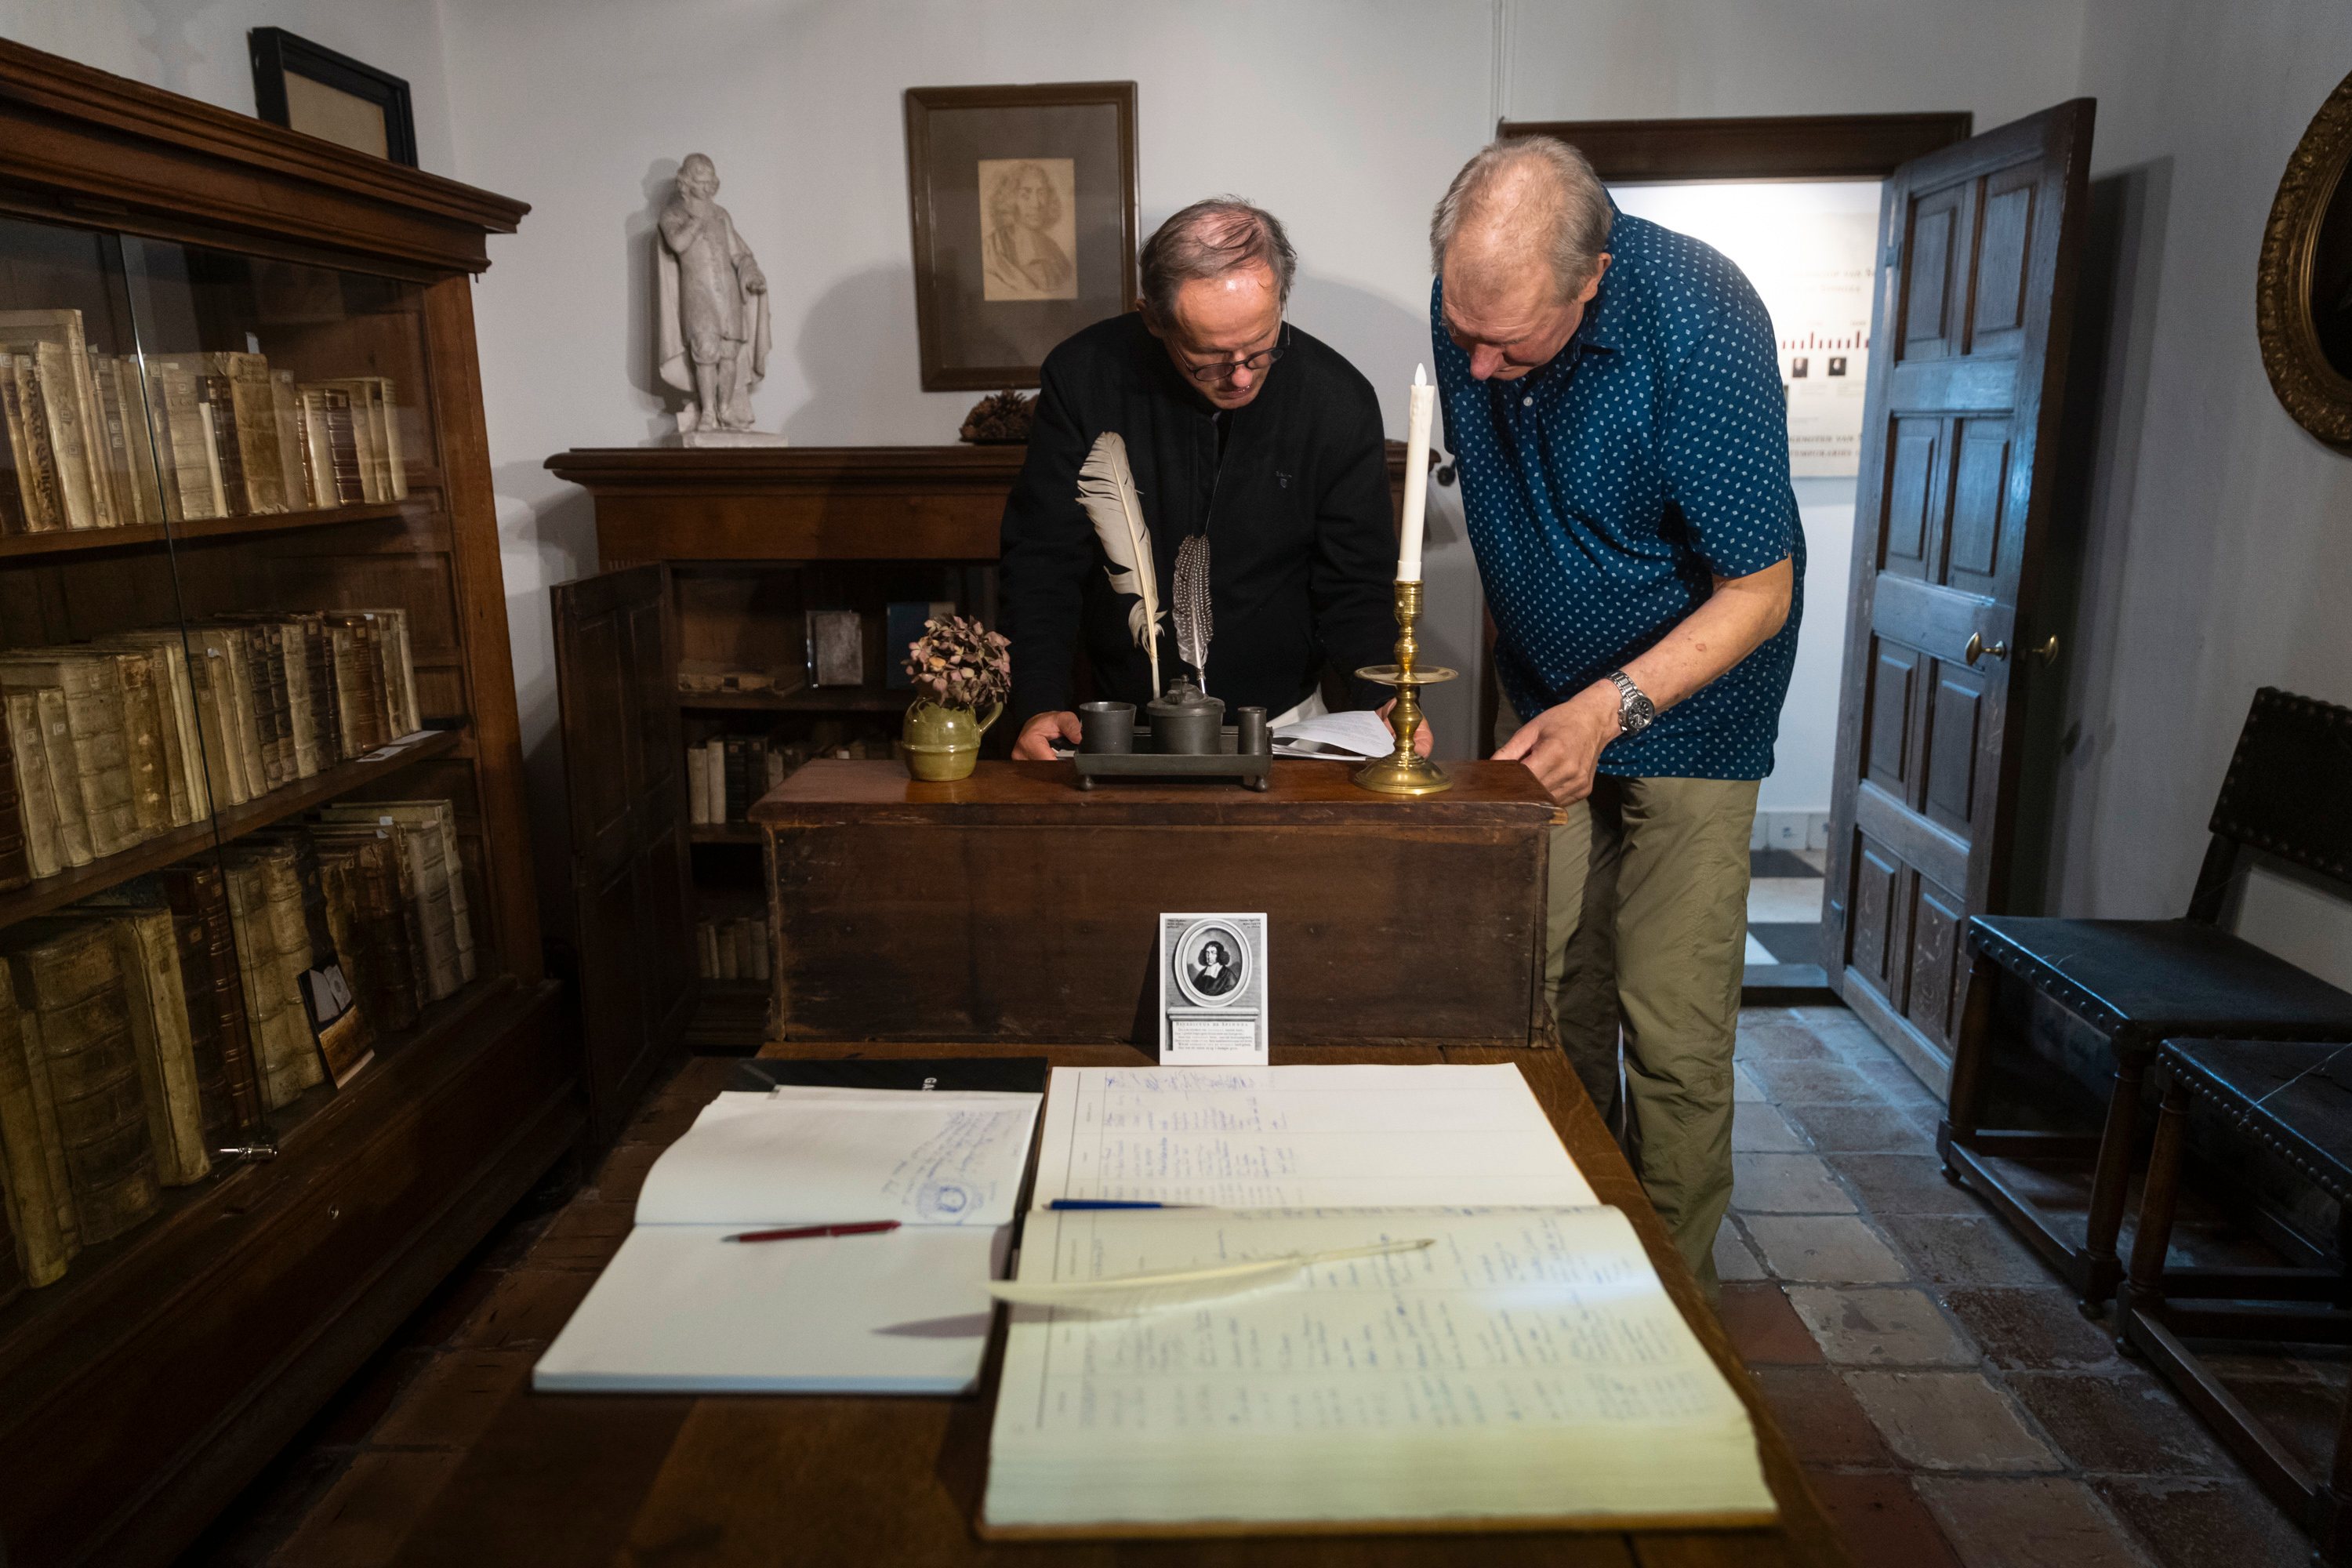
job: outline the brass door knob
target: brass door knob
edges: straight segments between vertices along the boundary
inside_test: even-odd
[[[2059,639],[2055,635],[2052,635],[2039,647],[2031,651],[2045,667],[2053,664],[2058,654],[2060,644]]]
[[[1964,663],[1974,666],[1981,655],[1987,655],[1999,659],[2006,659],[2009,651],[2005,641],[1996,641],[1989,646],[1984,643],[1979,634],[1972,633],[1963,651]]]

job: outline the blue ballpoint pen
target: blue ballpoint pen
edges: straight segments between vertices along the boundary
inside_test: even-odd
[[[1189,1208],[1203,1205],[1168,1204],[1148,1201],[1091,1200],[1079,1199],[1055,1199],[1045,1206],[1050,1211],[1063,1212],[1073,1211],[1135,1209]]]

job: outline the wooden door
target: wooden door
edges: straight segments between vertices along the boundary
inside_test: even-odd
[[[1943,1081],[1965,996],[1960,936],[1968,916],[2005,907],[2024,688],[2056,626],[2028,624],[2019,607],[2034,604],[2036,569],[2056,493],[2056,440],[2083,224],[2094,101],[2074,100],[1903,164],[1886,184],[1854,538],[1850,617],[1835,767],[1824,935],[1830,981],[1854,1011],[1930,1081]]]
[[[613,1136],[659,1067],[679,1045],[694,1000],[682,731],[676,699],[669,572],[663,564],[645,564],[560,585],[551,589],[563,746],[571,820],[571,864],[592,1139],[600,1143]]]

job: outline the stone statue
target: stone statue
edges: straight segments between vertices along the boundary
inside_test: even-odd
[[[688,445],[782,440],[751,436],[751,388],[763,377],[772,338],[766,281],[750,249],[736,230],[728,211],[714,202],[719,183],[710,158],[698,153],[687,156],[678,169],[674,195],[660,215],[658,244],[660,371],[664,382],[688,395],[689,401],[678,415],[678,430]]]

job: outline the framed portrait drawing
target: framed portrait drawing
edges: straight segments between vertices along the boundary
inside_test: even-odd
[[[277,27],[257,27],[247,34],[257,118],[413,167],[417,165],[415,134],[408,83],[401,79]]]
[[[993,87],[915,88],[904,95],[922,389],[929,392],[1036,386],[1042,360],[1056,343],[1084,326],[1131,308],[1136,289],[1138,236],[1136,87],[1132,81]]]

